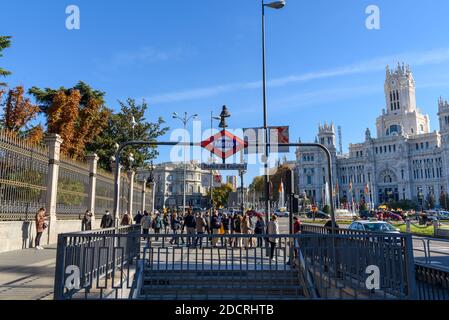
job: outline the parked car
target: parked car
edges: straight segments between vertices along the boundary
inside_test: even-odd
[[[248,216],[249,217],[251,218],[261,216],[263,215],[263,213],[255,211],[256,210],[249,210],[246,213]]]
[[[350,225],[348,229],[351,230],[362,231],[375,232],[386,233],[395,234],[399,234],[400,232],[399,230],[392,225],[386,222],[382,221],[355,221]]]
[[[315,216],[316,219],[330,219],[330,215],[325,213],[321,211],[318,211],[314,213],[311,211],[307,213],[307,218],[311,219]]]
[[[285,211],[277,210],[273,213],[278,217],[289,217],[289,212]]]
[[[389,219],[395,221],[403,221],[403,219],[401,215],[391,212],[387,211],[382,213],[383,220]]]

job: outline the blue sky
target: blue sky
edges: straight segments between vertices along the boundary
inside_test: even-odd
[[[107,93],[106,99],[109,107],[117,109],[117,99],[146,98],[151,107],[146,118],[153,120],[161,115],[173,130],[180,125],[170,117],[172,112],[199,113],[205,129],[209,128],[211,110],[217,114],[224,103],[231,111],[230,127],[238,128],[262,125],[260,0],[192,0],[136,1],[72,0],[12,1],[0,0],[1,11],[0,34],[13,36],[13,46],[5,52],[0,65],[14,73],[7,80],[11,87],[16,85],[48,87],[72,86],[80,79]],[[383,86],[386,64],[395,65],[399,60],[410,64],[416,80],[418,105],[426,113],[430,114],[432,130],[437,129],[437,100],[440,95],[449,99],[449,2],[445,0],[416,1],[408,0],[383,1],[341,0],[289,0],[284,10],[267,10],[267,61],[269,120],[270,125],[290,125],[291,140],[314,141],[319,122],[330,121],[342,126],[345,151],[350,142],[363,142],[366,127],[375,133],[375,120],[384,106]],[[65,8],[73,3],[81,9],[81,30],[68,31],[65,27]],[[380,8],[381,30],[367,30],[365,8],[372,3]],[[259,166],[250,166],[248,179],[258,174]],[[168,160],[169,151],[163,148],[160,160]]]

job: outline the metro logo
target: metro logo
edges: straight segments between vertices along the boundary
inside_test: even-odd
[[[224,130],[202,142],[201,146],[207,150],[213,153],[219,157],[223,159],[230,157],[236,153],[247,147],[247,143],[241,139],[225,130]]]

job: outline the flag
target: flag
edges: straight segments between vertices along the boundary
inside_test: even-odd
[[[283,185],[283,181],[282,180],[279,186],[278,192],[281,193],[282,193],[284,189]]]
[[[365,187],[365,194],[368,195],[370,193],[370,189],[368,183],[367,183]]]

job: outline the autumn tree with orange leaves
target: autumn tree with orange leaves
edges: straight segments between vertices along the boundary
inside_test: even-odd
[[[105,105],[104,98],[104,92],[93,90],[90,86],[83,82],[79,82],[75,87],[67,89],[61,88],[57,90],[48,88],[44,89],[33,87],[29,91],[36,99],[42,112],[47,116],[47,132],[59,134],[64,141],[61,147],[62,151],[74,159],[85,158],[87,146],[93,142],[100,132],[107,126],[111,112]]]
[[[2,104],[3,113],[0,122],[2,127],[20,136],[33,143],[38,143],[42,141],[44,129],[39,125],[35,126],[30,126],[30,122],[36,118],[40,110],[38,106],[32,103],[29,98],[24,98],[24,88],[20,86],[9,90],[5,100]],[[0,102],[4,93],[4,91],[0,91]]]

